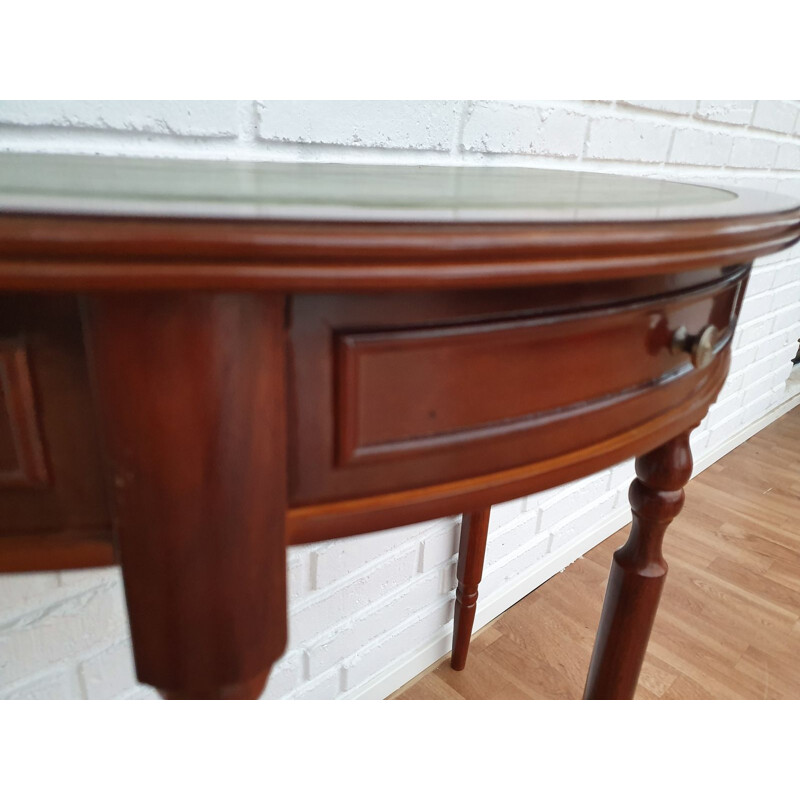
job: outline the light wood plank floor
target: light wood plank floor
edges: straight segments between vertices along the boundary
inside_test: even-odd
[[[667,532],[663,550],[670,569],[636,693],[637,699],[800,699],[800,411],[797,407],[713,465],[688,484],[684,509]],[[627,539],[628,525],[490,623],[473,637],[465,671],[454,672],[445,658],[396,692],[391,699],[564,699],[581,697],[613,551]]]

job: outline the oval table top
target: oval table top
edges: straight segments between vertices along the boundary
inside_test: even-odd
[[[741,263],[784,247],[800,237],[800,200],[748,189],[732,189],[601,173],[488,166],[410,166],[181,160],[0,153],[0,288],[245,288],[334,291],[356,289],[467,287],[613,278]]]
[[[11,211],[116,216],[328,221],[421,222],[532,222],[681,220],[738,217],[800,208],[800,202],[762,191],[716,187],[629,176],[564,170],[470,166],[403,166],[358,164],[253,162],[0,153],[0,211]]]

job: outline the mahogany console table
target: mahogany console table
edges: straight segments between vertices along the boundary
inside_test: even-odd
[[[680,509],[691,470],[689,431],[701,421],[726,378],[732,336],[752,259],[789,246],[800,237],[800,203],[768,194],[585,173],[497,168],[250,164],[6,154],[0,157],[0,570],[19,571],[121,564],[138,677],[170,698],[258,697],[286,642],[286,545],[326,540],[463,512],[454,666],[463,668],[476,599],[490,505],[573,480],[637,455],[630,496],[635,522],[629,542],[616,552],[585,693],[590,698],[632,697],[667,567],[659,549],[666,526]]]

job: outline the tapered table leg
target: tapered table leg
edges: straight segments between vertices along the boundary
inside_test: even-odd
[[[138,680],[155,686],[166,698],[241,699],[260,696],[271,667],[286,645],[285,533],[285,341],[283,297],[262,294],[156,293],[136,295],[98,295],[86,300],[85,319],[89,356],[108,465],[115,538],[122,570]]]
[[[614,553],[601,619],[590,664],[584,699],[633,699],[667,570],[661,551],[662,538],[668,525],[681,509],[684,501],[684,486],[691,476],[692,458],[689,443],[689,430],[660,447],[636,459],[636,479],[632,482],[629,493],[633,514],[632,529],[627,543]]]
[[[464,514],[462,518],[458,565],[457,570],[458,584],[456,596],[451,667],[456,670],[464,670],[474,621],[478,594],[478,586],[482,576],[490,512],[490,507],[476,512]]]

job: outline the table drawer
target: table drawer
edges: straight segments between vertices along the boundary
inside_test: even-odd
[[[670,348],[675,331],[684,326],[691,335],[712,324],[720,331],[714,348],[717,355],[730,342],[742,286],[741,275],[728,276],[705,286],[649,298],[633,297],[627,302],[562,311],[538,305],[535,292],[526,299],[527,307],[504,310],[497,319],[490,314],[499,297],[487,298],[483,313],[470,320],[449,321],[451,305],[441,296],[442,322],[419,325],[407,309],[386,306],[384,319],[373,297],[368,304],[377,317],[351,323],[359,298],[353,298],[347,315],[341,300],[335,301],[338,312],[327,313],[328,325],[317,328],[317,338],[328,338],[318,359],[309,356],[309,339],[301,335],[295,339],[295,398],[316,394],[317,402],[295,402],[290,490],[292,502],[309,502],[395,490],[483,474],[551,456],[570,447],[584,446],[662,412],[690,392],[709,368],[695,369],[688,354]],[[412,320],[403,325],[403,312]],[[572,422],[568,438],[565,423]],[[576,420],[582,433],[575,435]]]

